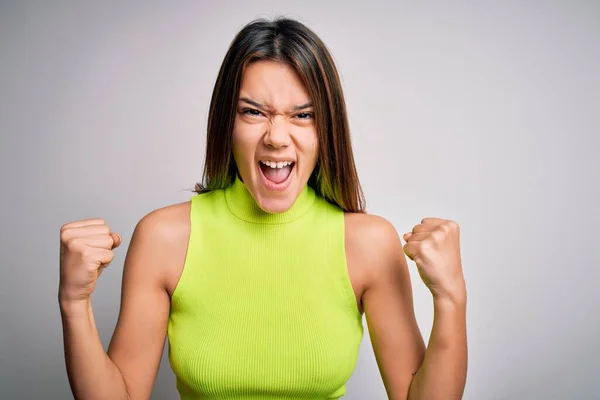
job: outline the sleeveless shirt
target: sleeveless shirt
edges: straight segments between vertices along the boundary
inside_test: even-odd
[[[238,178],[228,188],[195,195],[191,199],[191,230],[182,274],[172,295],[168,326],[169,360],[176,377],[177,388],[183,400],[199,399],[210,400],[339,399],[346,391],[346,383],[355,368],[363,332],[362,317],[358,309],[346,265],[344,234],[344,211],[318,195],[307,185],[289,210],[282,213],[267,213],[260,208],[242,181]]]

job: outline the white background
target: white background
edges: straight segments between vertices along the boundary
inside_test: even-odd
[[[242,26],[256,17],[284,15],[299,19],[321,36],[331,50],[341,74],[349,111],[355,156],[369,211],[389,219],[402,235],[428,215],[455,220],[461,225],[463,264],[468,290],[469,368],[465,400],[512,399],[600,399],[599,261],[600,203],[600,2],[588,1],[357,2],[258,0],[251,2],[133,2],[17,1],[0,3],[0,390],[2,399],[64,399],[71,397],[64,365],[61,326],[57,301],[59,226],[71,220],[102,216],[125,240],[110,268],[102,275],[93,302],[101,339],[107,347],[118,316],[122,263],[136,221],[153,209],[189,199],[194,183],[201,179],[208,107],[216,75],[229,43]],[[366,329],[357,369],[348,384],[347,399],[385,399],[385,394]],[[414,263],[410,262],[417,320],[427,342],[433,317],[431,294],[421,281]],[[174,377],[164,356],[152,399],[177,398]]]

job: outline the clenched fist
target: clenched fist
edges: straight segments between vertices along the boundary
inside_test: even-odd
[[[111,231],[103,219],[86,219],[68,223],[62,226],[60,232],[60,268],[59,301],[62,304],[75,303],[89,298],[103,269],[108,266],[114,257],[113,250],[121,244],[122,240],[120,235]]]
[[[424,218],[421,223],[415,226],[412,231],[404,234],[403,236],[407,243],[403,246],[405,254],[416,263],[420,276],[433,295],[439,298],[446,297],[460,301],[466,296],[460,249],[460,232],[459,225],[454,221],[437,218]]]

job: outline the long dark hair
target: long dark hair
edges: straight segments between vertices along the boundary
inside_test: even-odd
[[[346,107],[339,75],[328,49],[315,33],[298,21],[280,17],[272,21],[261,19],[250,22],[236,35],[225,56],[216,81],[209,109],[205,163],[202,183],[197,183],[194,192],[201,193],[228,187],[236,177],[237,169],[232,152],[232,137],[243,70],[251,63],[261,60],[283,62],[293,67],[306,87],[314,107],[319,150],[317,163],[308,183],[319,195],[346,211],[365,212],[365,199],[359,182],[352,151]]]

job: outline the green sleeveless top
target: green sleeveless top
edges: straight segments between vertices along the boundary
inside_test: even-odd
[[[344,242],[344,213],[340,208],[329,203],[306,186],[290,209],[283,213],[271,214],[261,210],[244,184],[238,178],[229,188],[192,196],[191,201],[191,230],[183,272],[171,299],[171,310],[168,324],[169,360],[177,380],[177,387],[182,399],[224,400],[303,399],[337,399],[346,393],[345,385],[354,370],[363,333],[363,325],[347,270]]]

